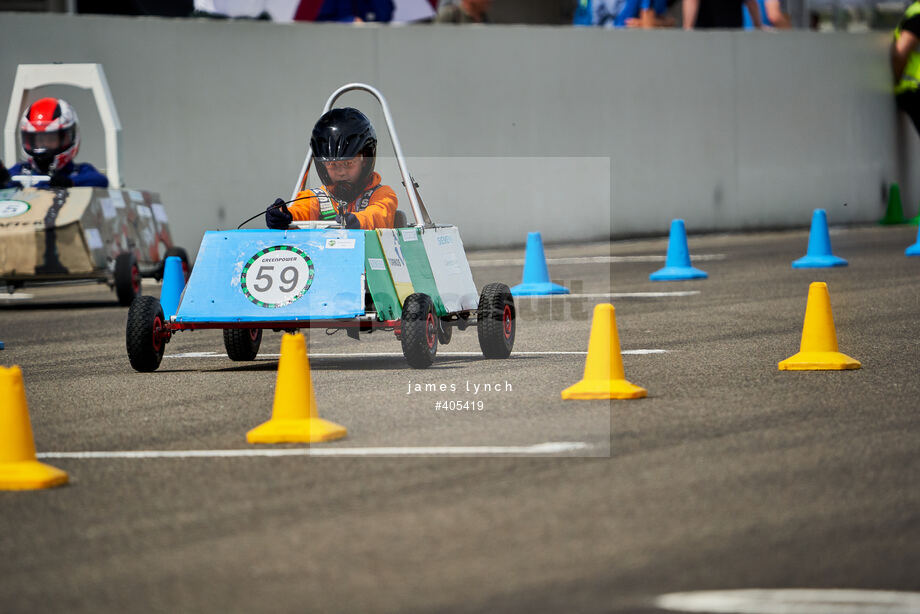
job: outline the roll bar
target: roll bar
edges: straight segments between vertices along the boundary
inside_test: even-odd
[[[383,95],[374,87],[360,83],[350,83],[338,88],[328,99],[324,108],[323,113],[330,111],[337,99],[347,92],[357,90],[365,91],[375,97],[381,106],[403,183],[406,189],[417,226],[431,227],[433,224],[423,203],[416,184],[409,173],[388,105]],[[291,197],[295,198],[300,191],[306,189],[306,184],[313,157],[312,149],[308,147],[307,154],[301,169],[298,181],[295,185]]]

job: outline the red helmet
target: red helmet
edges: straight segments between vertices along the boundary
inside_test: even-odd
[[[22,148],[30,164],[43,173],[49,174],[64,167],[73,160],[79,148],[79,137],[77,116],[71,105],[62,99],[48,97],[39,100],[31,104],[22,117],[20,125]]]

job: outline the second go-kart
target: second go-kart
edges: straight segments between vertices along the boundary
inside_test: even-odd
[[[423,369],[433,364],[439,343],[449,344],[453,330],[476,326],[482,354],[487,358],[507,358],[513,349],[516,326],[514,301],[507,284],[488,283],[480,293],[476,289],[457,227],[432,223],[405,162],[387,103],[380,92],[371,86],[355,83],[338,88],[325,103],[325,114],[342,94],[356,89],[370,93],[380,103],[416,224],[407,225],[404,214],[397,212],[395,228],[351,231],[329,221],[301,222],[288,230],[245,230],[205,232],[193,271],[174,314],[165,314],[159,300],[143,295],[132,302],[126,329],[127,352],[132,366],[139,371],[157,370],[171,335],[183,330],[223,328],[225,349],[232,360],[255,360],[264,330],[291,330],[303,328],[345,329],[350,337],[379,330],[394,331],[409,366]],[[294,194],[305,184],[313,153],[308,150]]]
[[[37,188],[33,186],[50,178],[40,175],[24,175],[11,178],[24,187],[0,189],[0,286],[11,292],[28,285],[77,281],[95,281],[108,284],[115,291],[119,304],[128,305],[142,292],[142,277],[161,278],[166,257],[179,257],[187,274],[190,267],[186,251],[173,243],[165,209],[158,194],[148,191],[123,188],[120,173],[119,120],[102,67],[97,64],[45,64],[18,66],[4,130],[4,159],[11,163],[17,159],[16,128],[28,94],[36,89],[50,85],[65,85],[92,91],[105,132],[106,172],[111,188],[76,187],[64,188]]]

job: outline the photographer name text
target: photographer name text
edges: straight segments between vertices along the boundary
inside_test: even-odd
[[[418,393],[444,393],[448,392],[455,393],[458,391],[466,392],[475,395],[486,393],[505,392],[513,392],[512,385],[506,380],[501,382],[487,383],[480,383],[472,382],[468,380],[461,384],[453,383],[424,383],[414,382],[410,380],[408,383],[407,395]]]

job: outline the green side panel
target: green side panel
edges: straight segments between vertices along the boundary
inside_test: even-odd
[[[409,228],[398,229],[397,234],[402,252],[408,267],[411,280],[415,291],[429,295],[433,299],[437,316],[446,316],[448,312],[438,290],[424,245],[420,238],[419,229]]]
[[[379,317],[388,320],[400,319],[402,309],[392,280],[386,265],[385,258],[376,230],[365,231],[365,272],[366,282]]]

